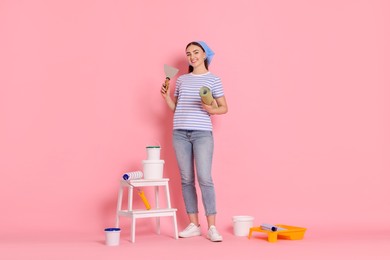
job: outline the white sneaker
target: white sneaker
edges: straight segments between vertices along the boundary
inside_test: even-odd
[[[207,234],[207,238],[214,242],[220,242],[224,239],[222,237],[219,233],[214,225],[211,225],[209,229]]]
[[[201,231],[200,226],[196,226],[195,224],[191,223],[183,230],[184,231],[179,232],[179,237],[184,238],[192,237],[195,236],[199,236],[201,235]]]

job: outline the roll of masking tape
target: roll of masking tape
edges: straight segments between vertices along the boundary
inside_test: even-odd
[[[201,87],[199,92],[202,102],[206,104],[207,105],[211,105],[213,100],[215,99],[213,97],[211,91],[208,87]]]

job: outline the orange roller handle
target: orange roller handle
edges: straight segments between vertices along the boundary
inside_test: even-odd
[[[150,210],[151,208],[151,207],[144,193],[145,192],[141,190],[141,191],[138,192],[138,194],[143,202],[147,210]]]

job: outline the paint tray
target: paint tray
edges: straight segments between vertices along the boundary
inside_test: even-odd
[[[250,232],[249,233],[248,238],[250,238],[252,234],[252,232],[259,232],[266,233],[268,236],[268,242],[276,242],[278,238],[281,239],[294,240],[298,240],[303,239],[306,228],[292,226],[281,224],[276,224],[277,227],[280,227],[285,229],[286,230],[274,231],[265,230],[260,227],[254,227],[250,228]]]

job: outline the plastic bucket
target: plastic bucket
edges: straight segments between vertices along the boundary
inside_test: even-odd
[[[120,241],[120,228],[107,228],[105,229],[106,245],[109,246],[118,246]]]
[[[160,160],[160,153],[161,147],[159,146],[148,146],[146,147],[147,153],[147,160]]]
[[[162,179],[163,177],[163,172],[164,160],[143,160],[143,169],[144,179]]]
[[[254,227],[253,226],[253,223],[254,217],[250,216],[234,216],[233,219],[233,225],[234,235],[237,236],[248,236],[249,234],[250,228]]]

